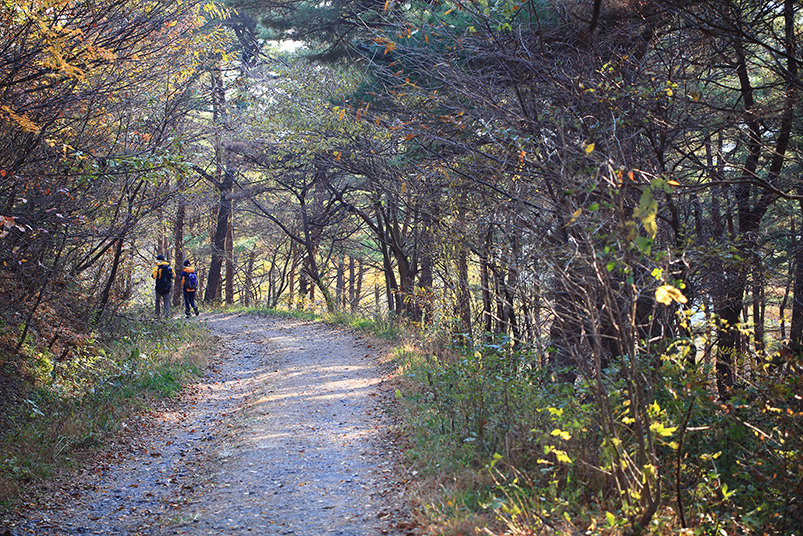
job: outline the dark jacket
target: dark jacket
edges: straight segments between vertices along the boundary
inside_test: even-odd
[[[159,282],[162,277],[162,271],[167,268],[169,268],[169,263],[166,261],[160,261],[153,267],[153,278],[156,280],[155,285],[155,289],[163,294],[165,294],[170,291],[170,287],[172,284],[172,272],[168,281],[167,289],[159,289],[160,282]]]

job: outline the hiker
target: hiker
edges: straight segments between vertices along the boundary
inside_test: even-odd
[[[159,254],[156,258],[157,262],[153,269],[153,277],[155,280],[155,287],[156,299],[155,306],[156,318],[160,317],[161,309],[163,305],[164,315],[168,319],[170,315],[170,292],[172,285],[173,277],[173,273],[171,268],[163,255]]]
[[[190,309],[194,310],[195,315],[198,316],[199,312],[198,308],[195,303],[195,300],[197,288],[197,276],[194,271],[189,260],[184,260],[184,268],[181,277],[182,293],[183,293],[185,308],[185,314],[186,318],[190,318]]]

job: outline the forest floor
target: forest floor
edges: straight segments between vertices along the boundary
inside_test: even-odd
[[[346,329],[297,320],[233,313],[213,313],[189,320],[208,326],[219,345],[219,353],[203,376],[186,388],[179,397],[162,401],[126,424],[125,431],[97,453],[87,469],[28,494],[28,507],[21,517],[3,520],[3,529],[10,529],[12,535],[34,534],[38,536],[92,534],[153,535],[182,534],[349,535],[358,536],[415,534],[405,492],[406,473],[399,461],[392,418],[388,413],[394,396],[393,367],[384,348],[368,338]]]

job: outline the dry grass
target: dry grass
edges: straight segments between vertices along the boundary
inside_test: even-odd
[[[443,536],[465,536],[484,533],[485,527],[494,527],[496,523],[491,513],[469,508],[465,504],[466,499],[473,500],[492,484],[489,475],[465,469],[453,474],[419,478],[411,492],[412,501],[416,506],[414,512],[416,524],[423,529],[424,534],[435,534]]]

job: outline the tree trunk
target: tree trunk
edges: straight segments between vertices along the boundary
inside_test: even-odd
[[[504,282],[505,310],[504,318],[510,334],[514,341],[520,342],[521,336],[515,306],[515,296],[518,290],[519,282],[519,274],[518,263],[521,256],[521,245],[518,237],[514,236],[506,257],[507,265],[507,276]]]
[[[297,271],[299,262],[296,242],[291,240],[290,247],[290,253],[291,263],[289,277],[288,300],[288,310],[293,310],[295,303],[295,284]]]
[[[211,88],[213,143],[215,155],[215,178],[214,182],[218,187],[220,194],[220,201],[215,208],[214,220],[216,224],[211,237],[211,245],[212,255],[204,297],[204,303],[212,303],[218,301],[220,287],[222,255],[224,255],[228,216],[228,208],[230,201],[225,187],[230,175],[225,171],[223,162],[224,154],[221,137],[225,115],[225,90],[220,66],[216,64],[211,73]]]
[[[308,278],[305,267],[306,259],[301,259],[301,267],[298,273],[299,285],[299,298],[297,302],[297,308],[300,310],[304,310],[307,299],[308,289]]]
[[[160,206],[157,210],[157,219],[158,223],[157,232],[157,238],[156,253],[164,255],[166,260],[170,262],[170,253],[167,249],[167,240],[165,234],[164,213],[164,209]]]
[[[397,307],[396,299],[398,295],[396,279],[389,256],[383,255],[385,286],[385,290],[388,307],[388,311],[394,313],[400,311]]]
[[[428,321],[432,318],[432,310],[431,295],[434,282],[432,257],[428,252],[424,252],[421,256],[421,264],[418,287],[412,291],[415,295],[414,304],[415,304],[414,319]]]
[[[483,313],[483,324],[485,333],[488,334],[492,333],[493,329],[492,297],[491,290],[491,282],[489,260],[491,241],[492,243],[492,232],[488,231],[486,238],[485,248],[481,260],[481,278]]]
[[[349,257],[348,269],[349,273],[348,278],[349,282],[348,287],[348,310],[352,312],[354,311],[355,292],[355,287],[356,283],[355,279],[356,271],[356,259],[352,256]]]
[[[187,257],[183,251],[184,239],[184,228],[186,212],[186,207],[183,198],[179,195],[176,217],[174,221],[174,240],[175,262],[175,274],[177,281],[176,283],[180,282],[180,275],[183,270],[183,260]],[[172,305],[176,307],[180,306],[182,299],[182,290],[180,284],[175,284],[172,299]]]
[[[256,299],[256,292],[253,291],[254,287],[252,275],[254,265],[256,256],[256,244],[252,249],[250,253],[245,275],[245,288],[243,294],[245,308],[250,306],[252,292],[255,299]]]
[[[233,247],[233,225],[235,202],[232,200],[231,208],[227,226],[227,232],[225,246],[226,277],[225,282],[226,296],[225,298],[226,304],[231,305],[234,303],[234,270]]]
[[[752,191],[758,187],[751,186],[758,177],[757,170],[760,162],[765,141],[762,136],[762,124],[754,97],[754,91],[748,70],[743,41],[734,38],[731,43],[735,52],[734,65],[739,84],[747,137],[745,162],[740,180],[733,188],[738,217],[738,235],[734,234],[739,255],[745,259],[751,257],[751,253],[757,250],[756,242],[764,214],[777,198],[777,193],[759,188],[757,198],[753,200]],[[725,299],[719,312],[720,324],[718,329],[717,382],[720,398],[726,398],[734,380],[732,367],[738,348],[739,334],[737,327],[747,285],[746,269],[742,264],[731,263],[725,270],[728,280],[725,290]],[[797,77],[797,61],[795,53],[794,16],[794,1],[786,0],[784,12],[787,42],[787,78],[789,82],[784,99],[784,110],[767,174],[763,179],[771,184],[781,174],[791,133],[794,113],[798,100],[798,93],[794,82]],[[795,295],[795,307],[798,307],[799,296]],[[799,334],[795,344],[800,345]]]
[[[196,295],[197,293],[196,299],[199,299],[199,297],[203,291],[206,279],[206,271],[204,266],[197,264],[196,267],[198,283],[198,287],[196,290]]]
[[[19,352],[26,340],[33,317],[42,301],[47,287],[49,278],[59,269],[59,264],[60,258],[65,248],[68,235],[64,232],[60,246],[55,257],[52,265],[49,270],[41,272],[41,285],[37,285],[38,289],[38,293],[36,301],[29,311],[23,324],[23,328],[14,351]]]
[[[393,240],[390,234],[383,222],[383,217],[380,204],[377,202],[374,206],[376,232],[382,255],[385,284],[385,290],[388,307],[389,312],[394,312],[401,313],[401,309],[398,307],[399,291],[388,244]],[[369,220],[365,216],[364,220]]]
[[[211,303],[216,301],[219,293],[222,266],[225,255],[225,244],[228,227],[228,221],[231,208],[231,200],[230,195],[233,184],[234,174],[231,170],[225,169],[223,183],[221,184],[219,205],[215,237],[212,249],[212,255],[204,298],[204,303]]]
[[[272,309],[277,308],[280,293],[283,285],[284,279],[287,275],[287,268],[291,263],[291,257],[288,255],[285,259],[285,269],[278,275],[279,281],[277,281],[276,275],[278,259],[278,247],[274,251],[270,261],[271,263],[267,275],[267,284],[268,282],[267,294],[268,298],[267,303],[267,307]],[[262,285],[255,285],[255,293],[261,301],[262,289]]]
[[[109,301],[111,290],[114,284],[122,256],[123,248],[123,239],[119,237],[115,248],[115,252],[112,265],[108,279],[102,293],[100,301],[91,321],[92,325],[96,323],[101,319]]]
[[[362,288],[364,279],[364,275],[366,270],[365,265],[363,260],[359,259],[355,262],[359,262],[359,268],[357,272],[357,279],[354,298],[351,303],[351,307],[352,313],[356,313],[358,311],[362,295]]]
[[[471,300],[468,275],[468,255],[466,249],[461,247],[458,254],[457,265],[457,273],[458,277],[456,293],[458,313],[457,315],[461,322],[461,332],[470,334],[472,329],[471,304]]]
[[[417,321],[429,321],[432,316],[432,310],[431,295],[434,282],[432,252],[434,248],[434,238],[432,232],[432,220],[436,205],[432,204],[424,209],[421,222],[422,229],[417,250],[417,254],[419,261],[418,286],[411,289],[414,296],[412,303],[414,305],[413,316]]]
[[[725,287],[720,307],[715,311],[718,318],[717,335],[717,349],[715,366],[717,390],[721,398],[727,398],[730,389],[733,385],[734,380],[733,371],[733,365],[736,355],[739,351],[739,325],[741,317],[745,284],[743,280],[744,274],[740,272],[738,268],[732,267],[730,276],[733,280]]]
[[[165,259],[169,264],[172,259],[172,254],[167,235],[167,224],[163,207],[159,207],[157,210],[157,217],[159,222],[158,241],[158,251],[162,253],[165,257]]]
[[[404,315],[412,315],[416,320],[419,315],[414,314],[417,307],[413,298],[415,285],[414,280],[415,272],[412,268],[408,258],[399,251],[394,251],[399,275],[399,289],[395,296],[395,305],[397,313]]]
[[[344,309],[346,301],[345,278],[345,268],[346,270],[345,256],[341,254],[342,255],[338,255],[338,262],[336,274],[336,294],[335,299],[339,309]]]
[[[504,271],[494,264],[489,264],[489,267],[493,284],[492,288],[495,299],[495,320],[492,332],[496,337],[506,332],[505,302],[504,293]]]
[[[790,294],[791,286],[794,280],[795,258],[797,247],[797,240],[795,226],[795,217],[793,216],[790,222],[791,246],[791,255],[789,255],[789,262],[787,283],[785,286],[784,295],[779,307],[780,331],[780,337],[781,341],[786,341],[786,327],[785,312]]]
[[[795,273],[793,288],[793,295],[792,316],[790,325],[789,346],[794,355],[798,356],[803,354],[803,241],[797,241],[794,251]],[[801,214],[803,216],[803,199],[799,203]]]
[[[753,287],[752,292],[753,296],[752,313],[754,324],[755,351],[759,358],[763,360],[765,349],[764,308],[765,300],[763,266],[760,257],[756,256],[754,266]]]

